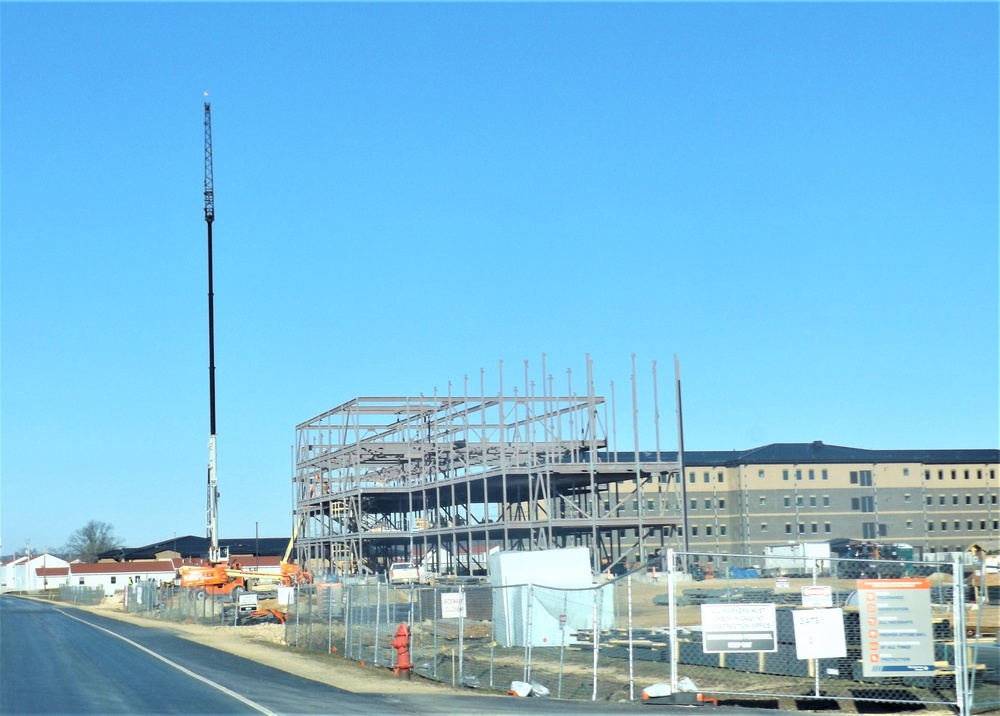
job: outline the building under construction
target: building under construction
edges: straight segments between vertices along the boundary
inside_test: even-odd
[[[608,448],[608,403],[594,392],[589,357],[585,395],[574,394],[569,371],[566,393],[557,394],[548,375],[539,392],[529,379],[526,361],[523,387],[504,393],[502,381],[496,394],[486,395],[482,371],[478,394],[469,395],[467,378],[461,394],[402,397],[358,397],[296,426],[296,482],[297,560],[314,574],[384,572],[395,561],[415,561],[444,574],[485,575],[487,554],[493,550],[533,550],[572,546],[590,546],[595,571],[646,557],[655,546],[672,546],[682,518],[677,462],[658,461],[658,451],[642,461],[640,452],[620,453]],[[633,420],[636,447],[639,427]]]
[[[618,451],[614,384],[610,402],[595,394],[589,360],[585,392],[577,395],[568,377],[566,391],[556,394],[548,377],[539,395],[525,365],[524,383],[506,392],[501,381],[495,394],[487,395],[482,372],[477,392],[470,394],[467,379],[460,395],[356,398],[297,426],[296,504],[298,561],[315,574],[384,572],[393,561],[416,561],[439,573],[483,574],[490,550],[535,550],[571,546],[589,546],[595,571],[646,560],[656,548],[687,548],[726,569],[730,554],[762,556],[769,545],[793,541],[872,540],[913,545],[926,554],[962,552],[973,543],[994,549],[1000,532],[1000,450],[870,450],[815,442],[770,444],[746,450],[660,451],[658,408],[653,411],[657,450],[640,452],[635,369],[632,378],[631,452]],[[657,403],[654,362],[652,399]]]

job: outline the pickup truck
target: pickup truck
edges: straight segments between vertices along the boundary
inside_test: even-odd
[[[400,562],[390,565],[388,573],[388,582],[391,584],[402,584],[419,583],[419,568],[414,564],[407,562]]]

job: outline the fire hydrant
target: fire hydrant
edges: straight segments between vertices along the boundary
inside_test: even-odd
[[[400,624],[395,635],[390,642],[390,646],[397,651],[397,657],[396,664],[393,670],[394,674],[398,675],[402,673],[409,679],[413,666],[410,660],[410,633],[406,624]]]

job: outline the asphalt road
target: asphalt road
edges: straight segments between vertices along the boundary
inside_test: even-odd
[[[132,714],[365,714],[398,716],[412,714],[657,714],[710,712],[715,716],[780,716],[781,711],[727,708],[644,707],[636,704],[467,695],[385,695],[357,694],[305,679],[182,638],[168,626],[142,627],[76,609],[8,596],[0,596],[0,716],[23,714]]]
[[[375,714],[471,714],[487,710],[497,713],[634,713],[638,706],[625,704],[597,704],[537,699],[491,698],[473,695],[387,696],[352,693],[299,677],[179,638],[169,628],[137,626],[75,609],[6,596],[0,598],[0,714],[327,714],[342,713]]]

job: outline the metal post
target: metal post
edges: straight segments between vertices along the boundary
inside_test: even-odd
[[[815,680],[814,687],[814,695],[818,698],[820,695],[820,684],[819,663],[818,659],[811,659]],[[818,574],[817,563],[817,559],[812,559],[812,585],[816,587]]]
[[[527,586],[527,603],[522,631],[525,639],[525,652],[523,670],[524,675],[523,680],[529,683],[531,674],[531,651],[533,599],[533,585],[529,583]]]
[[[682,510],[681,509],[683,539],[682,544],[685,553],[689,552],[690,546],[689,537],[688,516],[687,480],[685,475],[684,454],[684,440],[681,385],[679,361],[676,353],[674,356],[677,411],[678,437],[678,448],[677,457],[679,478],[681,482]]]
[[[952,565],[953,610],[954,658],[957,708],[959,716],[967,716],[968,698],[967,680],[968,676],[964,641],[965,635],[965,626],[963,568],[961,562],[955,561]]]
[[[632,608],[632,576],[630,572],[626,578],[627,584],[627,610],[629,669],[629,689],[630,701],[634,701],[634,669],[633,646],[633,626],[632,619],[633,615]]]
[[[345,617],[344,621],[345,625],[344,643],[345,658],[350,658],[353,640],[351,637],[351,611],[352,601],[351,596],[353,589],[344,581],[345,597]]]
[[[381,601],[380,596],[381,594],[380,585],[376,578],[375,589],[376,587],[376,603],[375,626],[373,646],[373,658],[372,663],[378,665],[378,651],[379,629],[381,614]],[[389,586],[387,582],[387,603],[388,601],[388,592]]]
[[[564,607],[562,613],[562,618],[560,619],[561,639],[559,676],[558,677],[557,698],[562,698],[562,683],[564,668],[564,662],[566,642],[566,629],[567,625],[564,618],[568,616],[568,592],[564,592]]]
[[[434,613],[433,628],[433,640],[434,648],[433,671],[433,676],[437,679],[438,633],[438,624],[440,617],[439,611],[440,597],[440,593],[437,587],[434,587],[434,595],[433,600],[434,604],[433,615]]]
[[[459,584],[459,604],[460,602],[458,645],[459,652],[458,659],[458,674],[459,684],[464,684],[464,628],[465,598],[464,587]]]
[[[598,599],[599,592],[595,588],[593,591],[593,621],[592,625],[593,657],[592,692],[592,701],[597,701],[597,674],[598,662],[599,640]]]
[[[677,655],[676,602],[676,560],[674,548],[667,548],[667,567],[666,571],[668,582],[668,626],[670,650],[669,656],[670,660],[670,684],[672,693],[676,692],[678,684]]]

